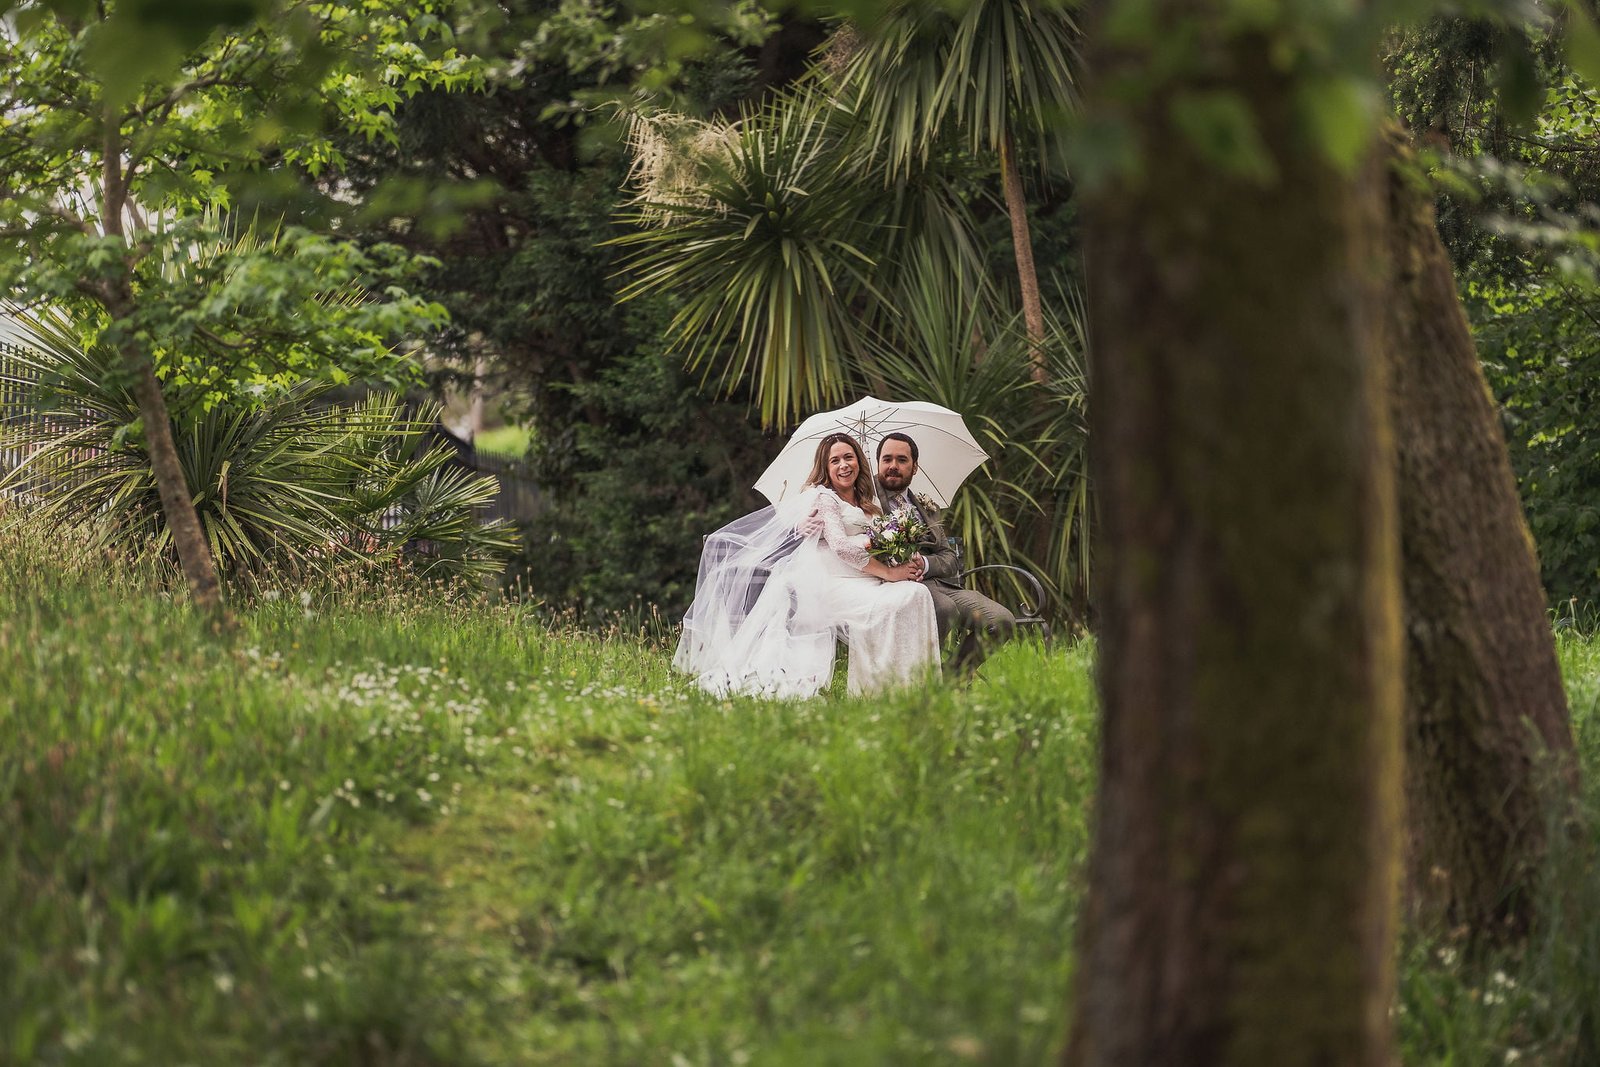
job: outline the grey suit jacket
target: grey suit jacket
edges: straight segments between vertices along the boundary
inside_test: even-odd
[[[953,588],[959,588],[960,561],[957,552],[949,542],[940,518],[940,511],[929,498],[916,492],[913,484],[911,496],[928,527],[928,532],[918,542],[927,563],[924,581],[931,581]],[[879,507],[887,511],[889,495],[875,479],[874,484]]]

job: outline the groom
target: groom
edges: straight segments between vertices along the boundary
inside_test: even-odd
[[[940,639],[953,631],[960,637],[951,672],[970,676],[988,654],[989,649],[1011,636],[1015,629],[1015,617],[1008,609],[981,593],[961,587],[959,579],[960,560],[954,547],[949,543],[939,518],[939,510],[928,497],[911,491],[910,486],[916,472],[919,453],[917,443],[905,433],[890,432],[878,444],[876,488],[878,502],[887,514],[907,506],[920,515],[929,530],[921,540],[922,581],[933,597]]]

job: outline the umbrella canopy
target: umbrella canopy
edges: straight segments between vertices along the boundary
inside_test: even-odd
[[[874,461],[878,444],[888,432],[903,432],[918,443],[918,468],[911,488],[930,497],[938,507],[945,507],[968,474],[988,458],[964,424],[960,414],[942,406],[922,401],[893,402],[866,397],[842,408],[814,414],[802,422],[778,456],[753,486],[775,504],[802,491],[813,464],[818,441],[834,432],[848,432],[862,444],[870,464]]]

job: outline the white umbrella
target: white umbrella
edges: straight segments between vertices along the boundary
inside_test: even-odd
[[[870,469],[874,468],[878,443],[890,432],[902,432],[916,441],[919,455],[917,472],[912,482],[913,490],[929,496],[939,508],[945,507],[968,474],[988,458],[964,424],[961,414],[939,405],[920,401],[894,402],[865,397],[845,407],[812,415],[805,419],[753,487],[775,504],[802,491],[813,466],[818,441],[832,433],[845,432],[855,437],[865,450]]]

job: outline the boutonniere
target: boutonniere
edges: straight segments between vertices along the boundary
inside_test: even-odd
[[[919,506],[925,511],[937,511],[938,507],[931,499],[924,494],[913,492],[913,496]]]

